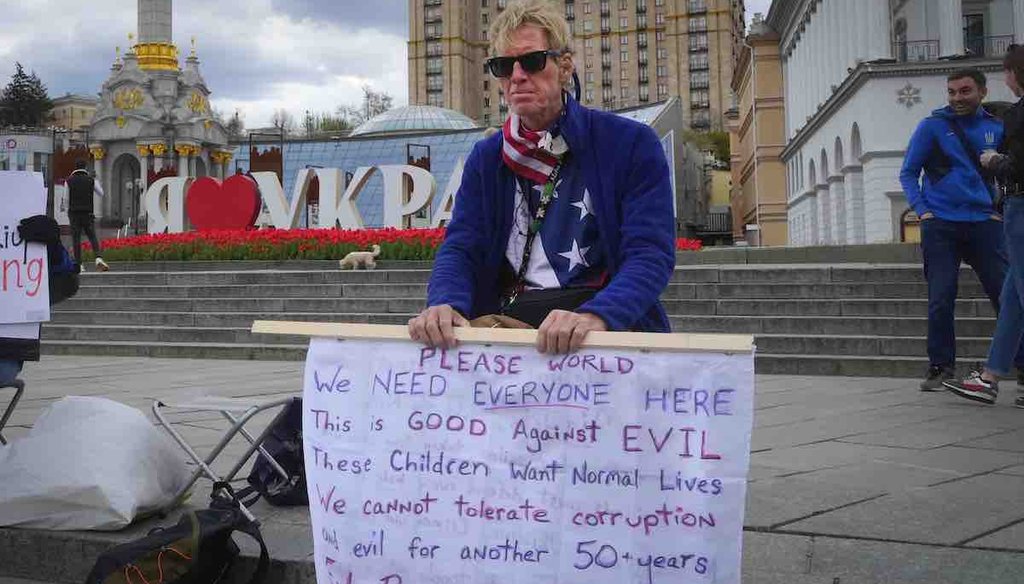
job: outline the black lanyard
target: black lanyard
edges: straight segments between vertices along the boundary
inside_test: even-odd
[[[512,304],[518,295],[525,287],[525,280],[534,241],[542,226],[548,209],[553,198],[554,191],[563,165],[563,158],[560,157],[543,188],[538,206],[528,228],[522,262],[518,270],[512,285],[510,295],[505,303],[506,308]],[[530,193],[525,190],[523,194],[526,201],[529,202]]]

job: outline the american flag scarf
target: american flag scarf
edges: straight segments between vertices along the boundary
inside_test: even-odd
[[[502,157],[505,165],[517,175],[539,184],[545,184],[558,162],[558,157],[539,146],[548,135],[548,131],[536,132],[525,128],[521,123],[519,116],[513,113],[506,120],[502,129],[503,140]]]

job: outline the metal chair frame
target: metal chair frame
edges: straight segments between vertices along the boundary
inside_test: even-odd
[[[255,452],[259,451],[282,478],[289,479],[289,475],[273,457],[261,445],[272,429],[285,413],[287,405],[300,398],[294,396],[264,401],[257,401],[235,398],[209,398],[183,403],[170,403],[160,400],[155,400],[152,406],[153,414],[157,420],[197,466],[188,482],[176,495],[175,500],[182,500],[199,478],[204,475],[215,483],[230,483]],[[197,411],[216,411],[229,421],[230,426],[204,459],[165,418],[165,409]],[[251,444],[226,475],[220,476],[210,467],[231,441],[239,433]],[[280,409],[272,421],[258,436],[254,436],[243,427],[257,414],[276,407]],[[255,517],[243,505],[240,510],[251,520],[256,521]]]
[[[21,398],[25,388],[24,380],[15,379],[10,382],[0,385],[0,389],[13,388],[15,391],[14,396],[10,401],[2,416],[0,416],[0,445],[6,445],[8,442],[2,432],[4,428],[13,414],[14,410]]]

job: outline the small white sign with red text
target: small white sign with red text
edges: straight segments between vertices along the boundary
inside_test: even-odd
[[[46,246],[40,243],[27,243],[21,240],[18,230],[19,223],[23,218],[46,213],[46,191],[41,173],[18,171],[1,171],[0,176],[0,323],[20,323],[49,321],[50,315]]]

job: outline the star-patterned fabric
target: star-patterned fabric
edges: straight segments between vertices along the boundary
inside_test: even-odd
[[[606,278],[606,262],[601,244],[593,205],[588,190],[569,164],[563,170],[554,189],[554,196],[548,208],[539,234],[534,240],[529,264],[525,276],[526,289],[545,289],[575,287],[602,287]],[[519,178],[516,182],[514,222],[506,251],[506,258],[511,265],[513,273],[517,273],[521,264],[529,225],[540,200],[543,185]],[[529,191],[531,202],[527,203],[524,188]]]

